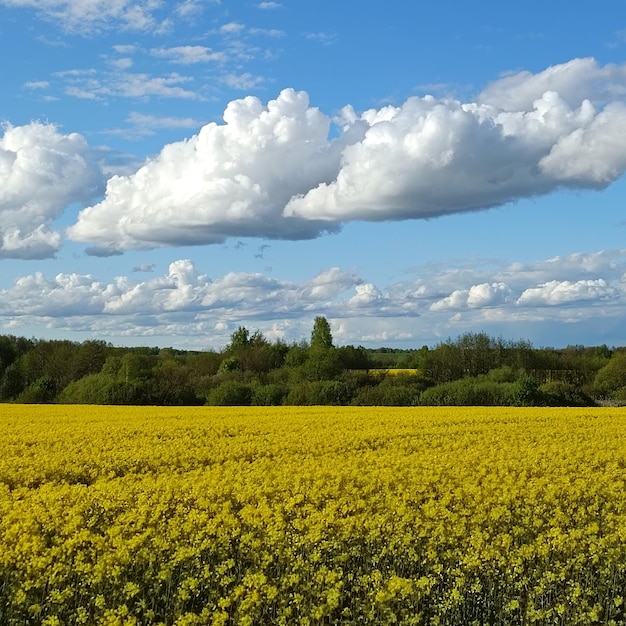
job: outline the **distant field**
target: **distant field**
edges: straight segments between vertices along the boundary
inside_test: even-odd
[[[369,374],[375,377],[388,375],[395,376],[405,375],[406,376],[416,376],[421,374],[421,370],[413,368],[372,368],[368,370]]]
[[[625,624],[626,551],[626,409],[257,407],[251,408],[183,408],[3,405],[0,422],[0,619],[2,625],[295,624]]]

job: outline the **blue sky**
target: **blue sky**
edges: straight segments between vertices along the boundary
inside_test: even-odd
[[[81,341],[95,337],[117,344],[220,349],[239,325],[290,341],[309,337],[315,315],[328,317],[336,344],[401,347],[430,345],[468,331],[531,341],[535,346],[626,345],[626,259],[624,205],[626,194],[626,2],[614,0],[568,6],[566,21],[560,3],[442,2],[232,2],[225,0],[0,0],[0,54],[4,60],[0,117],[0,333]]]

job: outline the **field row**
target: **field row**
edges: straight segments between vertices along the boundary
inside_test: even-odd
[[[4,405],[0,449],[0,623],[5,624],[301,624],[617,624],[625,622],[626,557],[626,409],[341,408],[134,408]]]

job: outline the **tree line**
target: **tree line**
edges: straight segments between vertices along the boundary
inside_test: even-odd
[[[335,346],[328,320],[317,316],[309,340],[289,344],[280,340],[271,341],[258,331],[252,332],[242,325],[231,335],[229,343],[221,351],[189,351],[166,348],[116,347],[104,341],[91,340],[80,343],[64,340],[39,340],[0,334],[0,402],[160,405],[352,405],[375,406],[458,405],[587,406],[599,404],[626,404],[626,348],[571,346],[562,349],[533,347],[527,340],[509,341],[482,333],[465,333],[457,338],[411,350],[367,349],[362,346]]]

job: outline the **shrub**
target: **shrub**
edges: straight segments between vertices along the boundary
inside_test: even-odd
[[[253,390],[252,405],[261,406],[277,406],[282,405],[284,400],[288,393],[288,388],[284,385],[273,383],[255,386]]]
[[[251,406],[253,395],[253,389],[249,384],[231,380],[222,383],[210,391],[208,395],[206,404],[214,406]]]
[[[477,378],[466,378],[437,385],[426,390],[420,396],[420,405],[439,406],[508,406],[516,404],[518,387],[515,383],[499,383],[487,380],[483,377]]]
[[[596,404],[593,399],[586,394],[579,388],[569,383],[561,381],[554,381],[543,384],[538,388],[543,397],[543,403],[548,406],[576,406],[580,407],[589,406],[595,406]]]
[[[285,400],[285,404],[294,406],[299,405],[306,405],[310,406],[321,405],[344,405],[349,404],[352,396],[349,386],[345,383],[338,381],[308,381],[301,384],[291,386]]]
[[[382,384],[374,387],[364,387],[359,390],[354,397],[351,404],[357,406],[413,406],[419,403],[420,392],[415,386],[407,385],[386,385]]]

